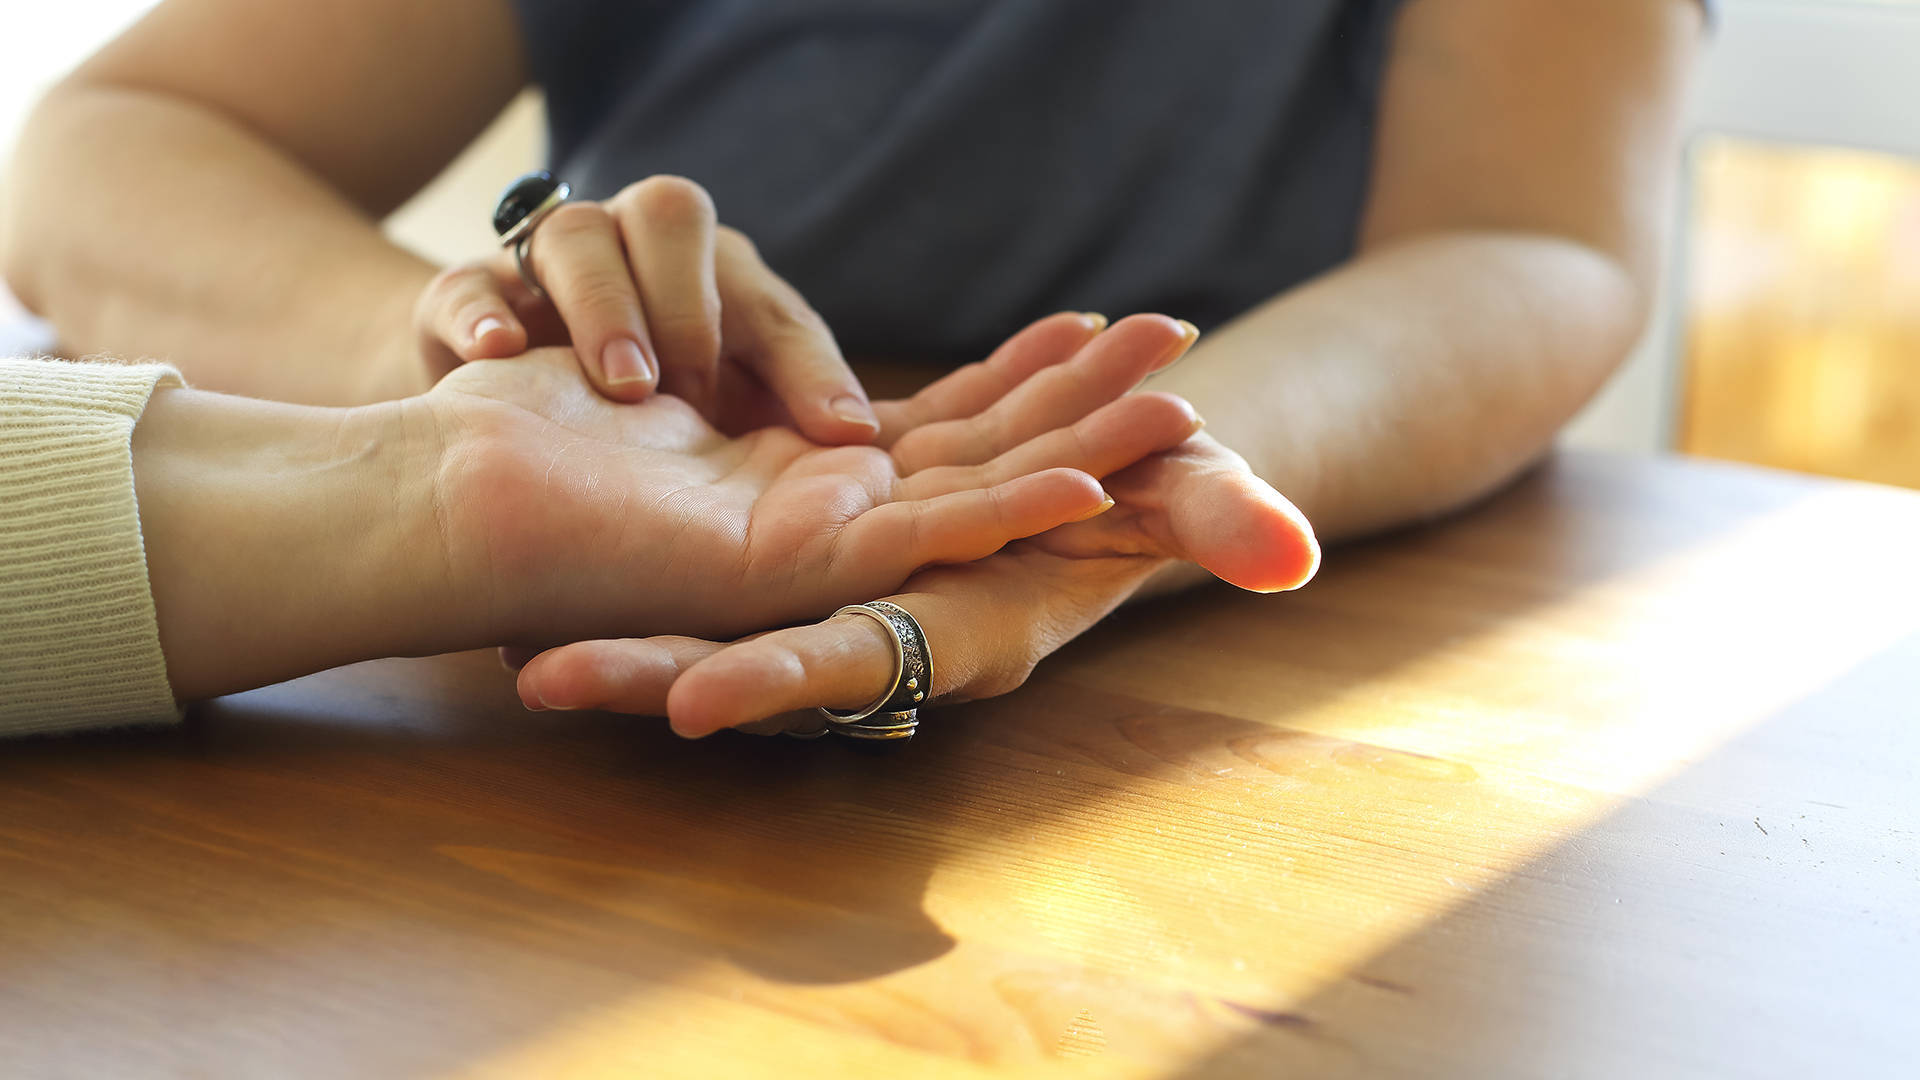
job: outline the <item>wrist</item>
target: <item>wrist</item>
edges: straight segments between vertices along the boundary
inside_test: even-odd
[[[232,692],[372,657],[433,652],[465,644],[434,516],[432,470],[438,454],[427,432],[411,425],[399,403],[352,409],[301,407],[187,390],[157,393],[134,433],[134,467],[139,513],[163,651],[176,697],[194,699]]]
[[[359,555],[353,566],[362,585],[353,590],[367,609],[390,622],[392,633],[368,639],[384,643],[384,650],[370,655],[428,655],[495,644],[486,578],[475,572],[468,545],[456,533],[455,493],[446,482],[458,449],[432,414],[416,397],[345,410],[340,443],[352,459],[346,486],[354,491],[357,510],[340,516]]]
[[[354,354],[364,359],[363,383],[357,400],[365,402],[390,402],[421,394],[430,389],[435,379],[423,357],[414,312],[420,296],[438,271],[433,265],[410,255],[383,276],[377,294],[362,305],[361,339]]]

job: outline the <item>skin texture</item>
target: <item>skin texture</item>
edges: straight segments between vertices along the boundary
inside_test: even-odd
[[[1524,468],[1626,355],[1648,312],[1685,79],[1701,32],[1694,0],[1411,0],[1396,26],[1384,87],[1374,176],[1356,258],[1219,328],[1152,386],[1186,396],[1209,421],[1209,432],[1111,481],[1119,520],[1143,520],[1126,550],[1015,548],[972,566],[917,575],[895,599],[919,615],[942,662],[935,690],[957,699],[1014,687],[1037,660],[1129,596],[1196,580],[1183,558],[1257,584],[1271,568],[1231,557],[1279,528],[1283,514],[1247,486],[1250,475],[1291,496],[1330,539],[1356,536],[1446,512],[1482,496]],[[242,0],[173,0],[49,99],[27,130],[9,192],[8,280],[80,347],[205,358],[208,376],[296,398],[393,393],[399,371],[418,378],[417,297],[433,273],[384,247],[369,224],[441,163],[522,80],[511,21],[497,0],[451,8],[451,0],[343,0],[342,18],[248,13]],[[658,663],[660,643],[584,644],[527,667],[520,684],[527,700],[669,710],[683,732],[793,704],[859,704],[889,663],[884,640],[830,625],[756,664],[695,669],[717,644],[673,642],[674,663]],[[742,705],[741,684],[772,675],[774,666],[802,673],[792,694]],[[271,215],[273,235],[253,238],[244,223]],[[875,404],[885,446],[893,410]],[[151,179],[139,186],[111,182],[134,169]],[[220,191],[206,192],[208,172],[228,179]],[[306,107],[313,100],[338,103],[323,116]]]
[[[727,432],[774,425],[792,427],[816,443],[870,443],[880,427],[865,393],[824,323],[797,291],[769,270],[745,235],[719,225],[710,195],[696,183],[681,177],[657,176],[638,181],[605,203],[577,202],[564,205],[540,223],[529,244],[527,265],[550,296],[544,300],[531,293],[508,252],[440,273],[422,294],[413,314],[424,359],[436,375],[470,360],[511,357],[541,345],[573,345],[590,380],[609,399],[640,402],[657,389],[679,396]]]
[[[1357,536],[1446,512],[1497,488],[1533,459],[1630,350],[1649,306],[1684,79],[1699,33],[1700,11],[1684,0],[1414,0],[1398,26],[1386,89],[1374,186],[1358,257],[1345,267],[1263,305],[1208,337],[1183,364],[1152,382],[1194,401],[1219,439],[1245,453],[1255,473],[1293,498],[1325,538]],[[1202,436],[1169,456],[1107,481],[1124,516],[1143,495],[1176,507],[1202,506],[1173,543],[1156,550],[1166,560],[1085,559],[1069,564],[1023,543],[977,565],[921,573],[893,600],[916,614],[940,658],[933,690],[949,702],[1017,687],[1033,664],[1133,594],[1186,584],[1264,524],[1255,504],[1204,462],[1226,450]],[[520,674],[522,700],[663,714],[688,736],[755,722],[794,708],[864,706],[887,685],[892,648],[872,620],[848,617],[723,648],[688,639],[580,644],[540,656]]]
[[[876,447],[820,447],[778,427],[730,438],[709,428],[685,402],[661,394],[638,406],[607,401],[585,383],[567,351],[466,365],[421,397],[358,409],[302,407],[181,389],[160,392],[134,432],[134,471],[149,568],[171,682],[182,699],[227,692],[367,657],[443,651],[505,640],[559,639],[650,627],[725,633],[815,616],[897,585],[926,564],[979,559],[1011,540],[1097,517],[1112,506],[1096,479],[1188,439],[1200,423],[1187,404],[1166,394],[1125,394],[1145,374],[1183,352],[1191,338],[1172,320],[1141,316],[1103,332],[1087,316],[1066,315],[1039,322],[977,368],[1027,372],[997,397],[982,399],[977,369],[930,389],[927,420],[899,440],[924,444],[912,469]],[[1111,392],[1081,397],[1063,425],[1059,386],[1107,385]],[[947,455],[935,445],[993,448],[983,457]]]

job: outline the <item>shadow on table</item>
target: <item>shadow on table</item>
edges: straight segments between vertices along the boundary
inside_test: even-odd
[[[181,731],[21,745],[0,755],[0,849],[35,868],[0,892],[0,1040],[62,1059],[83,1038],[101,1060],[180,1060],[213,1046],[250,1068],[354,1058],[374,1070],[450,1068],[665,980],[728,992],[723,961],[785,983],[834,985],[899,971],[941,956],[953,943],[922,907],[929,876],[1009,831],[1096,817],[1149,784],[1178,784],[1235,743],[1256,742],[1271,762],[1310,764],[1330,752],[1330,740],[1284,730],[1285,712],[1317,703],[1303,693],[1263,724],[1093,691],[1042,675],[1017,695],[944,712],[909,746],[896,750],[732,736],[684,744],[655,721],[590,714],[524,714],[488,658],[369,664],[210,705]],[[1482,595],[1461,624],[1349,626],[1354,681],[1411,661],[1459,636],[1681,549],[1781,503],[1777,486],[1755,490],[1746,509],[1701,506],[1577,462],[1556,464],[1470,517],[1433,531],[1334,553],[1322,591],[1411,560],[1492,562],[1510,569],[1512,587]],[[1269,611],[1276,648],[1325,630],[1289,616],[1288,599],[1213,593],[1138,607],[1071,648],[1071,662],[1169,619],[1188,626],[1217,605]],[[102,1028],[73,1031],[76,1016]]]

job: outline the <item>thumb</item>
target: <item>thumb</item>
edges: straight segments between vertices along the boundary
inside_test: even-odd
[[[444,270],[429,283],[416,306],[415,322],[423,336],[442,346],[461,362],[515,356],[526,350],[528,334],[489,269],[475,263]]]

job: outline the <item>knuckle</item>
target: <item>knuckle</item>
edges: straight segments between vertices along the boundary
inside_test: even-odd
[[[1057,613],[1034,612],[1023,631],[1006,638],[1001,644],[999,653],[984,663],[981,677],[974,682],[979,696],[996,696],[1017,690],[1029,680],[1041,662],[1063,643],[1077,636],[1077,631]]]
[[[550,236],[566,237],[609,232],[612,228],[612,220],[605,208],[595,202],[567,202],[553,210],[539,225],[534,234],[537,239],[542,232]]]
[[[1006,491],[1001,485],[995,485],[984,489],[983,493],[988,505],[990,520],[1001,528],[1005,528],[1012,522],[1014,515],[1013,507],[1009,504]]]
[[[978,698],[995,697],[1010,693],[1022,687],[1031,676],[1037,664],[1036,660],[1020,658],[1009,658],[989,665],[969,689],[969,696]]]
[[[796,295],[789,295],[777,290],[765,290],[758,293],[750,300],[749,315],[767,337],[778,339],[787,339],[795,337],[810,337],[825,332],[826,324],[814,309]]]
[[[803,686],[810,680],[811,672],[806,661],[797,651],[787,644],[775,641],[757,642],[761,647],[759,659],[768,675],[795,688]]]
[[[1065,437],[1070,460],[1076,463],[1088,463],[1095,457],[1095,447],[1086,428],[1092,418],[1086,418],[1066,428]]]
[[[605,273],[579,275],[571,281],[556,280],[550,287],[559,295],[564,295],[570,307],[584,317],[626,321],[629,312],[637,306],[637,297],[629,279]]]
[[[718,360],[722,345],[722,338],[717,307],[709,312],[648,313],[649,330],[664,352],[670,353],[678,361],[706,366]]]
[[[469,298],[474,292],[491,291],[491,275],[483,268],[474,264],[464,264],[443,269],[431,280],[423,291],[423,296],[433,302],[444,303],[452,300]]]
[[[413,313],[415,326],[423,330],[432,331],[457,318],[462,312],[487,303],[498,295],[490,274],[482,267],[468,264],[444,269],[430,280],[415,302]]]
[[[923,502],[913,502],[905,505],[904,519],[901,531],[901,551],[915,554],[923,552],[923,546],[928,540],[927,525],[928,505]]]
[[[616,199],[624,214],[633,214],[646,221],[661,226],[692,229],[709,225],[716,219],[716,210],[710,194],[700,184],[681,176],[662,174],[642,180],[624,189]]]
[[[891,453],[904,473],[910,474],[921,469],[944,464],[958,465],[971,464],[960,460],[964,455],[959,451],[955,432],[947,422],[938,422],[912,429],[895,442]]]

